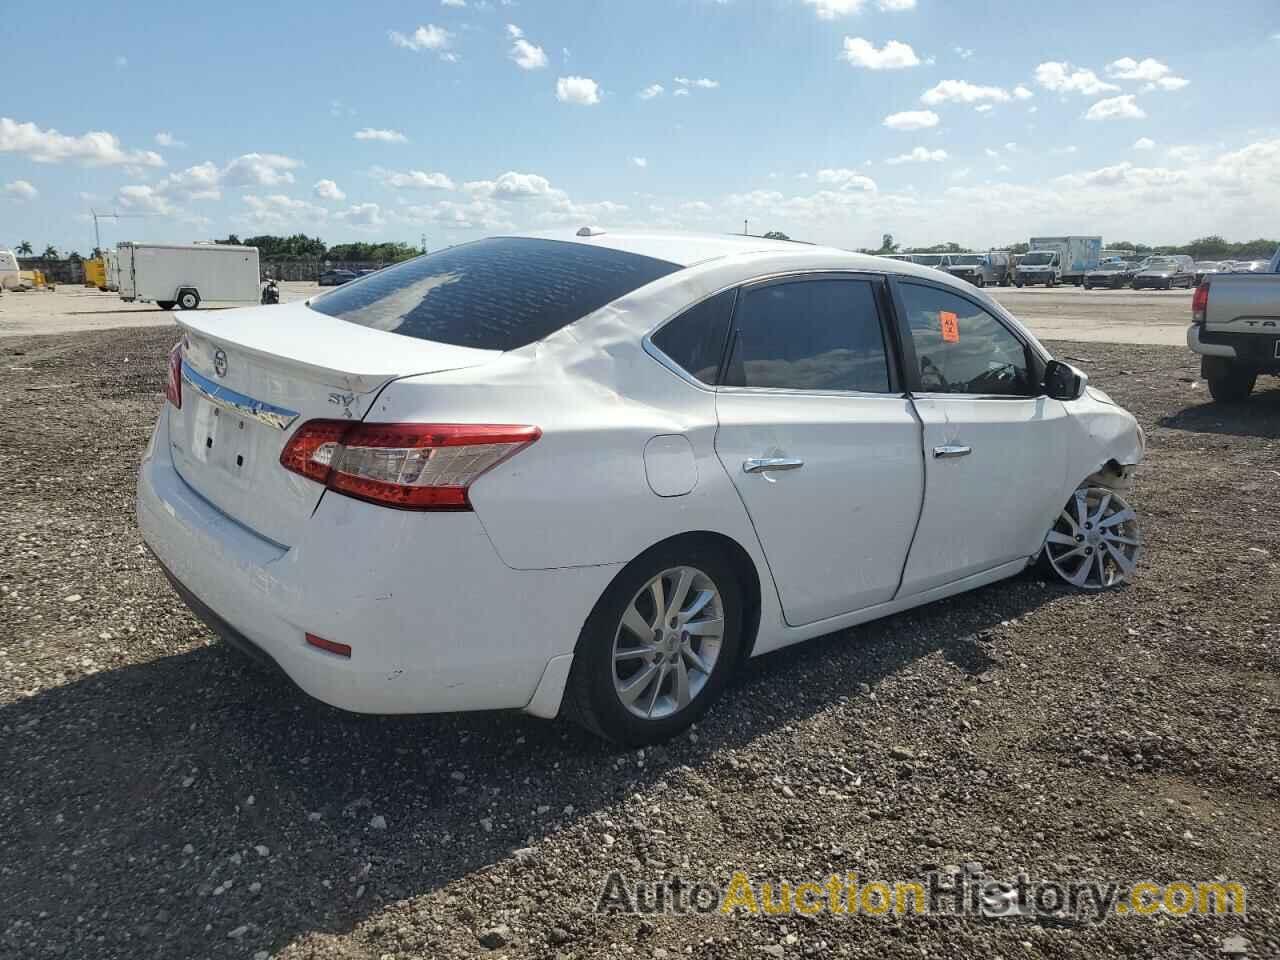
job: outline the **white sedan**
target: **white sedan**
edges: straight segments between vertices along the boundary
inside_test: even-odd
[[[1124,491],[1145,444],[1135,418],[1046,351],[1000,304],[938,270],[828,248],[739,237],[582,231],[494,238],[449,248],[382,271],[301,304],[179,316],[184,336],[171,355],[165,405],[141,467],[136,506],[143,537],[185,601],[227,642],[281,669],[308,694],[350,711],[392,714],[515,707],[545,718],[565,712],[611,740],[638,745],[670,737],[705,712],[743,659],[1013,576],[1038,558],[1075,586],[1097,590],[1132,575],[1142,541]]]

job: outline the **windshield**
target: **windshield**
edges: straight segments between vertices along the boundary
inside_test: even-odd
[[[1164,270],[1176,268],[1177,262],[1171,259],[1165,258],[1155,258],[1148,261],[1146,265],[1146,269],[1151,270]]]
[[[986,259],[982,256],[978,255],[962,255],[950,258],[952,265],[982,265]]]
[[[1216,270],[1220,268],[1220,264],[1217,262],[1199,262],[1195,264],[1196,270]]]
[[[1024,265],[1041,266],[1050,264],[1055,256],[1052,252],[1043,251],[1029,253],[1024,256],[1020,262]]]
[[[944,257],[940,255],[916,255],[914,259],[917,264],[931,266],[938,266],[942,264]]]
[[[677,264],[649,257],[577,243],[508,237],[482,240],[425,255],[363,277],[311,302],[312,309],[356,324],[424,340],[483,349],[511,350],[536,342],[605,305],[680,268]]]

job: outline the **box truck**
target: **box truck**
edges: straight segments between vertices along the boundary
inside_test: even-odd
[[[1029,240],[1030,252],[1045,251],[1058,253],[1057,274],[1053,281],[1080,285],[1086,272],[1097,268],[1101,255],[1103,238],[1095,236],[1060,236],[1058,237],[1034,237]],[[1039,282],[1028,277],[1025,282]]]
[[[258,248],[205,243],[174,245],[121,242],[117,247],[119,262],[119,294],[121,299],[130,302],[153,302],[163,309],[195,309],[203,302],[258,303],[261,296]]]

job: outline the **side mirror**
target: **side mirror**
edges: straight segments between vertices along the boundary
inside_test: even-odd
[[[1057,360],[1050,360],[1046,365],[1043,386],[1043,393],[1054,400],[1071,401],[1079,399],[1083,395],[1088,382],[1088,377],[1084,372],[1070,365]]]

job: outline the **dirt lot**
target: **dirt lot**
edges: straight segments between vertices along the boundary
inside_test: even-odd
[[[226,652],[178,603],[141,546],[132,517],[134,470],[156,414],[171,331],[160,327],[0,342],[0,490],[0,955],[7,957],[562,958],[593,957],[1216,957],[1245,938],[1250,956],[1280,956],[1280,740],[1280,381],[1235,410],[1210,405],[1185,347],[1053,343],[1140,417],[1150,443],[1135,489],[1150,546],[1136,583],[1105,595],[1078,595],[1034,573],[752,662],[696,733],[649,751],[612,751],[571,726],[504,714],[408,718],[356,718],[319,705]],[[592,909],[611,870],[650,880],[672,871],[722,884],[739,868],[759,879],[913,879],[930,866],[975,863],[987,874],[1128,882],[1229,879],[1248,885],[1248,918],[1113,917],[1105,923],[944,918],[597,916]]]
[[[1183,345],[1190,316],[1190,293],[1186,291],[1085,291],[1074,287],[1038,288],[990,288],[986,290],[1022,320],[1042,339],[1070,339],[1121,343]],[[0,337],[96,330],[114,327],[172,326],[174,314],[162,311],[153,304],[131,304],[120,301],[117,296],[79,287],[60,287],[52,293],[38,292],[0,296]],[[281,283],[282,302],[304,299],[323,290],[313,283]]]

